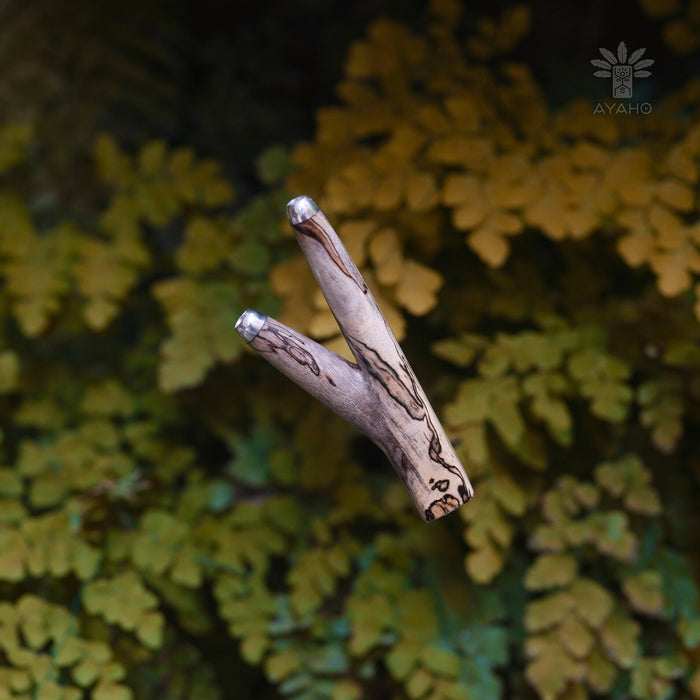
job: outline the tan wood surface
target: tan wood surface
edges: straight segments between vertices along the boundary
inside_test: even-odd
[[[356,360],[352,363],[319,344],[282,324],[253,310],[245,311],[236,324],[238,331],[256,351],[296,383],[353,424],[383,450],[404,482],[424,520],[431,521],[456,509],[474,496],[472,486],[443,428],[362,276],[327,219],[309,197],[298,197],[288,204],[288,215],[300,246]]]

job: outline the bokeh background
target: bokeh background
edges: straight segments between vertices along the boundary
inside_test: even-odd
[[[460,3],[455,0],[297,2],[2,0],[0,18],[0,698],[45,700],[238,699],[547,700],[700,698],[700,344],[700,120],[700,1],[626,0],[619,2]],[[476,488],[476,498],[458,512],[425,526],[378,448],[247,350],[233,327],[243,309],[256,307],[345,355],[350,355],[285,222],[285,202],[302,193],[319,202],[358,264],[441,418]],[[615,65],[633,73],[633,95],[614,98]]]

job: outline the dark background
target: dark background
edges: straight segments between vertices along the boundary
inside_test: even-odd
[[[255,176],[254,159],[265,147],[275,143],[289,146],[312,137],[316,108],[335,102],[334,85],[340,80],[349,43],[361,37],[376,17],[388,16],[420,31],[428,19],[428,4],[422,0],[382,0],[270,2],[209,0],[181,2],[158,0],[119,0],[110,3],[91,0],[8,0],[0,14],[0,119],[29,117],[38,122],[40,141],[45,151],[45,183],[54,196],[79,198],[82,184],[66,177],[66,165],[88,158],[96,133],[107,129],[127,148],[136,148],[149,138],[163,138],[172,145],[192,145],[201,155],[221,159],[242,200],[261,187]],[[623,40],[631,51],[642,46],[655,61],[651,77],[635,83],[641,101],[654,101],[699,72],[697,61],[677,56],[661,42],[663,19],[648,18],[637,0],[611,3],[540,0],[528,4],[532,10],[532,28],[512,58],[530,64],[552,107],[576,98],[603,99],[610,94],[607,81],[595,78],[590,63],[602,45],[613,50]],[[478,17],[497,17],[507,2],[465,3],[462,36],[468,37]]]

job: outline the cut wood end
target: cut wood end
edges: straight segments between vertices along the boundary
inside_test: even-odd
[[[460,498],[455,497],[453,494],[447,494],[443,497],[432,502],[428,508],[423,511],[419,508],[425,522],[431,522],[446,515],[455,511],[473,498],[474,494],[471,484],[467,477],[467,482],[465,486],[460,486],[458,490]]]
[[[309,197],[304,195],[295,198],[290,201],[287,206],[287,211],[288,217],[292,225],[300,224],[317,214],[320,210],[316,203]]]

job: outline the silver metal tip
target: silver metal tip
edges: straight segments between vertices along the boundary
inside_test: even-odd
[[[305,195],[294,198],[287,204],[287,211],[288,217],[292,225],[295,225],[306,221],[320,211],[319,207],[316,204],[310,197]]]
[[[235,328],[242,337],[249,343],[256,337],[262,328],[267,318],[266,316],[252,309],[248,309],[241,314],[236,323]]]

